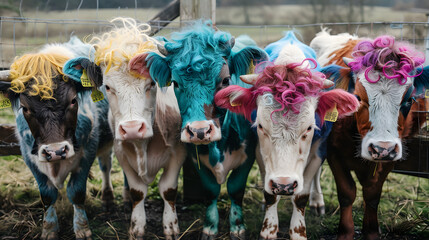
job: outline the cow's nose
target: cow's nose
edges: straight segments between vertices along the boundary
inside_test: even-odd
[[[119,132],[123,140],[130,140],[143,139],[145,136],[147,129],[146,125],[143,121],[137,120],[133,120],[131,121],[127,121],[119,124]]]
[[[208,144],[209,142],[217,140],[218,139],[214,139],[216,129],[215,126],[212,121],[195,121],[191,123],[186,125],[183,131],[184,131],[184,135],[185,139],[181,139],[185,142],[190,142],[196,144]]]
[[[282,195],[293,195],[295,190],[298,186],[298,182],[294,179],[290,177],[276,177],[278,178],[274,178],[269,181],[269,186],[273,194]]]
[[[394,160],[398,154],[400,150],[399,146],[397,143],[389,141],[375,141],[377,142],[373,142],[368,145],[368,151],[370,155],[375,160]]]
[[[59,160],[61,159],[65,159],[69,150],[67,145],[60,146],[56,148],[52,148],[52,144],[51,146],[47,146],[42,150],[42,154],[48,162],[53,161]]]

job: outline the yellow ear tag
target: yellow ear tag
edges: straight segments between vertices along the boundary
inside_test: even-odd
[[[0,92],[0,109],[2,109],[6,108],[11,107],[11,101]]]
[[[80,79],[81,81],[82,86],[85,87],[93,87],[93,84],[92,86],[91,82],[88,77],[85,69],[84,68]]]
[[[324,119],[325,121],[336,122],[338,117],[338,109],[337,111],[336,105],[332,110],[327,112],[325,115]]]
[[[103,100],[104,98],[104,94],[100,91],[98,89],[94,89],[91,94],[91,97],[93,102],[97,102]]]
[[[425,92],[425,98],[429,98],[429,89],[426,89]]]
[[[233,107],[240,106],[243,104],[231,102],[230,105]]]

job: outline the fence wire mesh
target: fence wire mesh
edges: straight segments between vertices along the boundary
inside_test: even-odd
[[[79,19],[79,11],[75,13],[77,18],[67,19],[30,18],[18,17],[6,17],[4,16],[0,18],[0,68],[7,69],[13,61],[16,56],[19,56],[26,52],[35,50],[39,47],[47,43],[62,42],[68,41],[71,35],[75,35],[84,40],[90,35],[96,35],[107,31],[113,27],[112,23],[106,20],[98,20],[98,9],[94,12],[97,16],[97,20],[89,20]],[[347,32],[362,37],[374,37],[385,34],[394,35],[398,40],[407,41],[417,46],[422,51],[429,50],[427,46],[429,46],[428,32],[429,26],[428,22],[357,22],[355,23],[334,23],[291,25],[265,25],[253,26],[231,25],[216,25],[219,29],[230,32],[234,36],[238,36],[242,34],[247,34],[257,42],[259,46],[264,47],[268,44],[277,40],[283,36],[283,32],[290,30],[295,30],[298,36],[304,43],[309,44],[317,32],[324,28],[331,29],[332,34]],[[418,139],[414,140],[413,144],[419,144],[418,152],[408,152],[408,156],[418,159],[418,171],[401,170],[402,173],[429,177],[429,156],[428,147],[429,136],[427,131],[429,127],[425,127],[421,129]],[[180,21],[172,21],[156,35],[168,37],[172,32],[180,29]],[[165,21],[150,21],[151,28],[159,28]],[[429,113],[425,112],[428,116],[426,124],[429,124]],[[138,15],[137,9],[134,9],[134,16]],[[137,20],[141,22],[146,22],[143,20]]]

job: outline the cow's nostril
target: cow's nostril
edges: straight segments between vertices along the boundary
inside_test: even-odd
[[[194,137],[194,134],[191,130],[189,125],[187,125],[186,128],[187,133],[189,134],[191,138]]]
[[[212,126],[210,123],[209,128],[206,133],[206,134],[210,134],[212,131]]]
[[[124,128],[123,129],[122,125],[119,126],[119,131],[122,136],[126,134],[126,132]]]
[[[294,182],[292,186],[292,187],[294,190],[297,186],[298,185],[297,181],[294,181]]]
[[[399,153],[399,146],[400,145],[396,144],[394,150],[393,151],[397,153]]]
[[[369,146],[370,151],[374,153],[378,152],[375,147],[374,144],[370,143]]]
[[[139,133],[143,133],[145,129],[145,124],[143,123],[139,129],[138,131]]]

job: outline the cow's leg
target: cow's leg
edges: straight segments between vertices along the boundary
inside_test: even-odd
[[[102,174],[102,191],[101,198],[102,200],[103,208],[106,212],[110,211],[113,205],[114,196],[113,193],[113,189],[110,176],[111,176],[112,160],[112,152],[113,151],[109,150],[104,153],[99,156],[98,155],[99,164]]]
[[[311,186],[309,202],[309,205],[312,211],[316,213],[318,215],[324,215],[325,213],[325,205],[323,197],[322,188],[321,190],[320,180],[322,167],[320,167],[314,177]]]
[[[124,184],[122,194],[124,207],[124,211],[127,213],[130,213],[132,209],[132,199],[130,193],[130,189],[129,184],[125,173],[123,170]]]
[[[92,235],[89,225],[88,219],[84,208],[84,204],[86,195],[86,184],[87,178],[89,173],[90,165],[82,166],[82,163],[80,169],[73,173],[72,174],[68,183],[67,188],[67,195],[74,208],[74,216],[73,221],[74,231],[77,239],[83,239],[90,240]],[[85,159],[81,159],[82,162],[89,161]]]
[[[260,234],[260,238],[263,239],[277,239],[277,235],[279,227],[278,221],[278,217],[277,206],[280,199],[280,196],[272,195],[264,191],[265,205],[265,215],[262,228]]]
[[[254,161],[254,156],[252,159],[248,158],[242,165],[237,168],[233,170],[228,179],[227,184],[227,189],[231,202],[230,214],[229,218],[230,222],[230,235],[231,239],[245,239],[245,228],[243,218],[242,207],[242,203],[246,185],[248,175],[252,166]]]
[[[51,240],[58,239],[58,235],[59,227],[57,215],[55,210],[54,205],[57,199],[58,191],[54,186],[48,183],[47,177],[43,175],[35,178],[39,178],[41,180],[38,180],[39,188],[41,199],[44,209],[43,223],[41,239],[45,240]],[[44,181],[40,178],[44,178]]]
[[[365,209],[363,221],[363,225],[362,232],[364,236],[364,239],[379,239],[379,235],[380,233],[377,215],[378,206],[380,198],[382,191],[382,187],[388,174],[393,168],[394,164],[383,164],[379,163],[375,167],[373,163],[371,169],[378,168],[373,171],[369,171],[365,168],[366,172],[357,172],[357,176],[362,185],[363,195],[364,200],[365,204]]]
[[[304,170],[303,177],[304,186],[302,191],[295,194],[292,199],[293,211],[290,224],[289,233],[291,239],[307,239],[306,231],[305,216],[305,208],[307,204],[309,198],[310,190],[313,180],[319,171],[321,164],[322,160],[318,157],[314,157],[318,149],[318,143],[312,146],[307,165]]]
[[[175,205],[176,198],[177,192],[177,181],[180,170],[182,164],[184,159],[183,155],[178,156],[173,156],[170,161],[168,166],[165,168],[158,185],[159,185],[159,190],[164,202],[163,224],[164,234],[167,240],[176,239],[178,234],[180,233]]]
[[[203,185],[207,190],[207,195],[206,199],[209,200],[209,206],[207,207],[204,224],[201,240],[210,240],[215,239],[218,232],[219,216],[217,205],[217,199],[219,195],[220,191],[220,186],[217,182],[215,177],[209,169],[203,165],[199,167],[194,161],[194,166],[196,167],[203,184]]]
[[[29,158],[24,155],[25,162],[30,169],[38,184],[41,200],[44,210],[43,222],[41,240],[54,240],[58,239],[58,235],[59,227],[57,215],[55,210],[54,205],[57,199],[58,194],[58,190],[53,185],[45,174],[41,173]]]
[[[136,239],[138,240],[143,239],[146,222],[146,217],[144,203],[144,199],[147,195],[147,191],[148,187],[143,181],[134,168],[129,164],[127,156],[123,154],[121,148],[115,144],[115,152],[118,160],[125,174],[123,179],[126,179],[129,186],[129,192],[132,202],[132,208],[130,228],[129,231],[130,235],[130,239]]]
[[[352,216],[352,205],[355,200],[356,196],[356,185],[351,175],[350,169],[342,165],[341,160],[337,159],[332,160],[328,159],[329,164],[334,176],[337,188],[338,199],[340,206],[340,220],[338,230],[337,238],[341,240],[342,239],[353,239],[354,231],[354,224]]]

